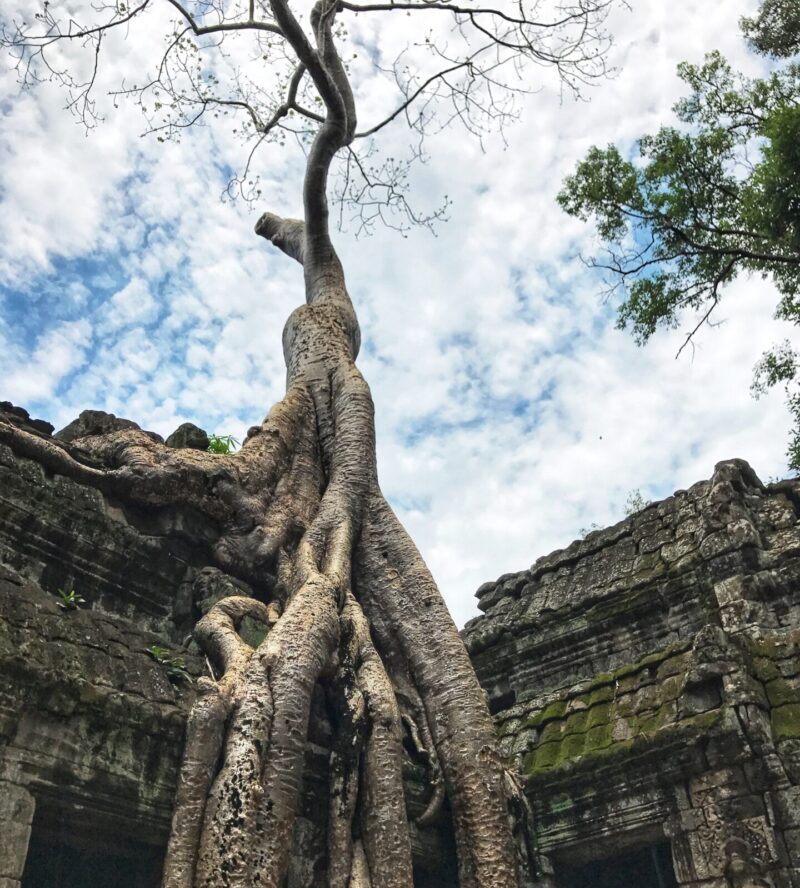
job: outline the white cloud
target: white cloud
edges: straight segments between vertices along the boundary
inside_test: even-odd
[[[54,326],[42,333],[28,350],[13,341],[12,331],[5,330],[0,338],[0,377],[7,393],[21,403],[46,401],[53,398],[61,381],[83,364],[90,343],[91,325],[86,321],[77,321]]]

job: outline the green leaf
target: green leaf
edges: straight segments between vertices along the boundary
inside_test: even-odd
[[[240,445],[239,441],[231,435],[223,435],[209,434],[209,442],[208,451],[212,453],[225,455],[233,453]]]

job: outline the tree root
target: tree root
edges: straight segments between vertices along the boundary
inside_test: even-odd
[[[372,626],[380,625],[395,636],[423,701],[453,814],[459,862],[459,878],[461,886],[515,886],[519,882],[505,795],[504,769],[496,749],[493,726],[474,672],[450,617],[425,564],[379,490],[375,489],[367,502],[356,560],[356,572],[361,603]]]
[[[189,716],[183,759],[176,795],[176,803],[170,840],[167,851],[163,881],[164,888],[193,888],[204,819],[210,798],[210,791],[224,739],[226,722],[242,688],[242,679],[254,651],[238,635],[238,628],[244,616],[251,616],[269,625],[274,621],[274,615],[267,606],[253,599],[240,597],[228,597],[217,603],[195,628],[195,635],[209,655],[213,657],[223,676],[215,683],[202,678],[198,682],[198,697]]]
[[[0,419],[0,442],[54,471],[143,507],[189,506],[215,522],[220,531],[210,553],[221,568],[268,591],[269,602],[235,596],[218,602],[195,627],[195,638],[212,663],[218,680],[201,679],[189,721],[164,876],[163,888],[282,888],[301,789],[312,694],[318,682],[325,682],[334,716],[335,740],[331,755],[329,873],[331,888],[414,888],[410,841],[402,778],[404,729],[427,770],[432,792],[418,825],[435,820],[447,796],[453,816],[461,888],[516,888],[518,881],[507,799],[521,809],[519,788],[509,783],[496,749],[493,724],[463,644],[424,562],[381,494],[377,478],[373,405],[369,387],[354,363],[361,335],[331,243],[309,238],[301,223],[265,215],[261,232],[302,262],[312,246],[314,273],[307,271],[307,303],[290,316],[284,332],[288,392],[234,456],[169,449],[138,429],[80,438],[69,446],[24,431]],[[256,651],[243,641],[238,628],[246,615],[271,627]]]
[[[79,482],[96,488],[104,492],[109,492],[112,482],[110,474],[107,470],[81,462],[72,455],[67,447],[53,439],[29,432],[16,426],[0,414],[0,443],[10,447],[13,452],[19,456],[34,460],[50,472],[60,474]]]
[[[355,598],[349,593],[340,618],[352,640],[357,686],[365,705],[366,729],[361,762],[361,821],[358,825],[372,886],[376,888],[413,888],[410,840],[406,815],[402,776],[402,748],[400,715],[391,681],[371,640],[368,622]]]

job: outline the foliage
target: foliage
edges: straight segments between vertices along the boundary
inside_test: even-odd
[[[591,533],[603,529],[601,525],[596,522],[592,522],[586,527],[581,527],[578,532],[580,538],[584,539]]]
[[[186,667],[185,657],[172,655],[168,649],[155,645],[146,649],[146,652],[158,663],[164,668],[170,681],[184,681],[191,684],[192,679]]]
[[[636,514],[650,504],[650,500],[645,500],[639,489],[633,489],[628,494],[624,507],[624,514],[626,517]]]
[[[208,451],[212,453],[225,455],[233,453],[240,445],[240,443],[233,435],[223,435],[209,434],[209,440]]]
[[[627,517],[635,514],[650,504],[651,500],[645,500],[639,489],[633,489],[628,493],[624,507],[624,516]],[[593,521],[588,527],[583,527],[578,531],[580,539],[584,539],[591,533],[603,529],[603,526]]]
[[[742,29],[752,46],[757,51],[778,58],[788,58],[800,52],[800,4],[795,0],[764,0],[756,17],[742,19]]]
[[[628,157],[614,145],[592,148],[565,182],[557,200],[566,212],[585,221],[593,218],[608,255],[589,262],[606,273],[610,292],[621,291],[617,326],[630,329],[638,344],[645,343],[660,328],[676,328],[687,310],[695,313],[695,322],[682,345],[683,349],[702,325],[710,322],[727,286],[742,272],[772,279],[780,295],[776,317],[800,324],[800,65],[794,61],[762,78],[751,79],[734,71],[718,52],[711,52],[700,66],[682,62],[677,72],[691,92],[673,107],[681,126],[666,126],[640,139]],[[800,47],[800,8],[797,3],[765,0],[757,17],[741,24],[754,49],[780,57],[796,53]],[[779,382],[791,387],[795,375],[774,377],[768,352],[757,369],[756,393]],[[800,420],[800,408],[794,407],[800,396],[787,391],[793,417]],[[794,443],[789,464],[800,469],[800,456]],[[787,367],[783,345],[774,360]]]
[[[788,341],[784,341],[763,355],[756,367],[752,391],[757,398],[773,386],[782,385],[785,391],[787,404],[793,423],[787,453],[790,467],[800,472],[800,390],[797,385],[798,353]]]
[[[66,611],[76,610],[82,605],[86,603],[85,599],[78,594],[74,589],[69,590],[59,589],[58,592],[61,599],[58,603],[59,607]]]

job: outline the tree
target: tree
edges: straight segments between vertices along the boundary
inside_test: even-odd
[[[427,765],[432,794],[422,821],[432,818],[446,796],[450,803],[463,888],[502,888],[520,882],[510,810],[522,804],[518,785],[498,755],[491,718],[460,638],[425,564],[386,501],[378,484],[371,391],[356,366],[361,334],[329,228],[328,180],[334,160],[344,167],[333,195],[367,226],[387,212],[399,211],[401,225],[435,219],[415,214],[406,198],[407,161],[373,162],[371,137],[400,117],[421,140],[435,121],[434,107],[446,103],[447,117],[478,135],[513,118],[513,93],[526,89],[522,74],[527,63],[553,65],[571,89],[602,73],[603,15],[612,0],[582,0],[555,6],[549,19],[537,3],[465,7],[445,0],[381,1],[317,0],[305,25],[286,0],[236,2],[161,0],[93,5],[94,21],[80,24],[46,0],[34,22],[6,22],[2,42],[13,54],[23,84],[51,78],[68,89],[70,109],[91,129],[99,119],[94,93],[103,48],[166,8],[170,13],[166,48],[149,75],[115,93],[138,101],[156,138],[170,141],[207,116],[232,114],[250,146],[295,135],[307,151],[303,192],[304,220],[261,214],[255,231],[303,266],[306,302],[291,314],[284,329],[287,393],[233,455],[169,449],[136,428],[85,435],[69,446],[0,424],[0,441],[62,473],[147,508],[187,507],[210,517],[220,530],[209,551],[218,567],[252,584],[257,596],[225,598],[198,622],[194,637],[214,663],[218,678],[201,681],[189,724],[163,883],[168,888],[281,886],[288,864],[312,694],[322,684],[334,724],[329,823],[329,880],[332,888],[401,888],[414,884],[402,782],[403,731]],[[433,28],[390,67],[401,95],[394,110],[359,133],[342,23],[349,14],[404,13],[447,18],[447,31]],[[270,627],[256,651],[247,645],[236,630],[247,615]],[[230,187],[252,201],[259,197],[250,159]],[[66,65],[64,43],[88,52],[83,69]],[[249,38],[247,54],[230,44],[233,38]]]
[[[660,327],[676,327],[688,309],[698,315],[680,350],[690,343],[701,326],[710,322],[727,285],[743,271],[772,279],[780,295],[776,317],[800,324],[800,66],[794,61],[762,78],[750,79],[735,72],[719,53],[711,52],[701,66],[682,62],[677,72],[691,91],[674,109],[683,127],[666,127],[637,141],[634,160],[626,158],[616,146],[593,147],[564,184],[557,200],[566,212],[585,221],[594,218],[608,258],[589,262],[607,273],[611,291],[622,290],[617,326],[630,328],[639,345],[645,343]],[[800,50],[800,11],[794,0],[764,0],[756,18],[742,20],[742,28],[754,50],[778,58],[794,57]],[[775,384],[784,384],[795,427],[789,447],[790,466],[800,471],[800,400],[795,371],[797,355],[788,341],[767,352],[757,366],[753,390],[758,395]]]

